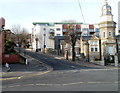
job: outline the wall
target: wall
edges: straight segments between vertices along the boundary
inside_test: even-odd
[[[4,18],[0,18],[0,28],[3,28],[5,25],[5,19]]]
[[[55,36],[58,36],[59,33],[59,36],[63,36],[62,28],[62,24],[55,24]],[[57,30],[58,27],[60,30]]]
[[[2,63],[2,53],[4,53],[4,32],[0,32],[0,63]]]
[[[116,34],[119,35],[120,35],[120,2],[119,0],[118,7],[118,30]]]
[[[7,63],[5,62],[10,63],[16,63],[20,62],[20,56],[18,55],[7,54],[3,54],[2,57],[3,57],[2,61],[3,59],[3,63]]]

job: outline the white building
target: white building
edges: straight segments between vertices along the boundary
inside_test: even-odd
[[[32,31],[32,47],[34,50],[39,49],[43,49],[44,47],[47,48],[54,48],[54,43],[53,39],[49,39],[50,36],[49,31],[55,28],[50,27],[52,28],[50,28],[48,23],[38,23],[40,24],[33,23],[34,25],[34,27]]]
[[[62,41],[59,41],[64,39],[65,32],[67,31],[67,27],[69,23],[70,25],[71,23],[71,22],[67,23],[69,22],[60,22],[54,23],[50,22],[52,23],[44,22],[35,22],[33,23],[34,27],[32,33],[32,47],[34,50],[39,49],[45,48],[44,47],[45,44],[46,48],[51,48],[56,49],[56,46],[60,45],[60,42]],[[92,36],[95,32],[98,37],[99,35],[99,29],[98,24],[83,24],[79,22],[74,22],[76,23],[72,23],[73,24],[76,24],[76,30],[81,33],[79,34],[82,36],[88,36],[86,35]],[[59,39],[57,43],[53,40],[58,37]]]

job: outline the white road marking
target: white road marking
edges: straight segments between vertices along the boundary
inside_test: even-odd
[[[20,79],[24,76],[21,76],[16,79]]]
[[[96,82],[93,81],[89,82],[76,82],[70,83],[56,84],[43,84],[39,83],[35,84],[27,84],[21,85],[7,86],[2,88],[9,88],[18,87],[27,86],[25,87],[34,86],[65,86],[74,85],[87,84],[118,84],[118,81],[108,82]]]
[[[73,68],[75,68],[75,66],[70,66]]]
[[[73,73],[77,72],[90,71],[102,71],[115,70],[119,68],[111,68],[113,69],[109,68],[111,69],[107,68],[109,69],[84,69],[76,70],[72,70],[61,72],[57,72],[60,73],[64,73],[73,72]],[[20,79],[24,77],[32,77],[33,76],[45,74],[50,72],[52,71],[48,71],[44,72],[35,74],[28,75],[26,76],[22,76],[9,78],[0,78],[0,82],[2,80],[9,80],[16,79]],[[20,73],[22,72],[17,72]],[[31,73],[31,72],[30,71],[30,73]]]

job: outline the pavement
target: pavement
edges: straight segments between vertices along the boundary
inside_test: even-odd
[[[104,66],[100,64],[97,64],[101,62],[87,62],[81,61],[76,59],[75,61],[70,60],[72,59],[66,60],[64,56],[58,55],[46,54],[47,55],[53,57],[53,58],[63,60],[76,64],[86,67],[100,67],[111,68],[115,69],[114,68],[118,69],[116,68],[119,68],[119,66],[115,67],[116,66],[114,64],[110,64],[106,66]]]
[[[100,67],[111,68],[115,69],[113,68],[118,69],[120,69],[120,64],[117,64],[119,65],[115,67],[115,64],[113,63],[106,66],[100,65],[102,64],[98,61],[93,62],[89,62],[81,61],[76,59],[75,61],[70,60],[72,59],[66,60],[65,57],[62,55],[55,55],[47,53],[45,55],[53,57],[53,58],[62,60],[70,62],[76,64],[86,67]],[[26,50],[36,52],[34,50],[30,49],[26,49]],[[44,54],[42,52],[38,52],[36,53],[41,53]]]
[[[49,66],[33,58],[30,59],[32,60],[29,60],[28,64],[20,63],[9,64],[9,65],[8,69],[6,66],[5,68],[5,64],[1,65],[0,66],[1,68],[2,66],[2,78],[1,76],[0,80],[8,80],[15,79],[19,79],[23,78],[28,77],[39,75],[41,75],[52,71],[52,67]]]

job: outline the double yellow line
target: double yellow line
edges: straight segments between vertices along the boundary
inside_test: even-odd
[[[32,73],[29,75],[25,75],[16,77],[8,78],[0,78],[0,81],[9,80],[18,79],[31,77],[41,75],[46,74],[52,71],[53,70],[48,70],[50,71],[41,72],[35,73],[37,74],[32,74]]]

